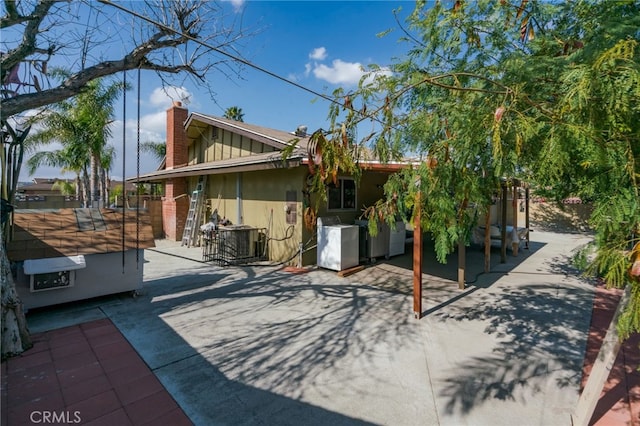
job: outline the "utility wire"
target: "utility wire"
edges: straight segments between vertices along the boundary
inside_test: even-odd
[[[362,119],[369,118],[384,125],[385,123],[373,116],[364,113],[350,106],[344,104],[326,95],[309,88],[279,75],[262,67],[242,58],[224,51],[210,44],[200,40],[190,35],[174,29],[166,25],[156,21],[135,11],[128,9],[121,5],[108,0],[96,0],[99,2],[116,8],[135,17],[143,20],[164,30],[175,34],[201,45],[233,60],[270,76],[314,95],[318,97],[352,111],[362,116]]]

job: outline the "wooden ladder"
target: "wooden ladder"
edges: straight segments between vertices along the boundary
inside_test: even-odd
[[[189,247],[195,243],[196,236],[203,205],[204,192],[206,179],[205,176],[200,176],[196,188],[193,192],[190,201],[190,205],[185,224],[181,245]]]

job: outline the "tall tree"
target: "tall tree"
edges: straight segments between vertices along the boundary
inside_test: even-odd
[[[51,151],[39,151],[33,154],[27,161],[27,169],[30,174],[34,174],[37,169],[44,165],[59,168],[63,173],[69,171],[75,173],[75,184],[76,196],[81,205],[86,206],[86,200],[88,200],[88,187],[85,182],[88,180],[87,165],[87,159],[79,156],[78,150],[74,151],[71,146],[63,146],[62,149]]]
[[[41,151],[28,161],[32,173],[40,163],[63,166],[78,173],[89,170],[89,193],[84,195],[88,206],[96,206],[100,199],[100,190],[99,177],[102,173],[104,163],[108,165],[110,161],[103,162],[103,156],[110,153],[112,159],[113,151],[107,145],[113,113],[113,105],[123,86],[118,81],[104,88],[102,81],[98,79],[90,82],[83,93],[69,100],[64,101],[52,106],[50,110],[38,116],[43,130],[32,135],[30,144],[39,146],[53,142],[58,142],[63,145],[63,149],[49,153]],[[108,154],[106,160],[110,158]]]
[[[2,85],[3,107],[0,113],[2,119],[30,110],[46,106],[79,94],[89,81],[128,70],[141,69],[157,72],[163,82],[181,85],[174,80],[190,77],[207,92],[214,96],[211,86],[207,83],[212,73],[222,73],[228,76],[238,74],[240,66],[227,56],[229,51],[238,56],[238,46],[243,39],[253,34],[240,28],[241,13],[225,8],[221,2],[202,0],[150,0],[142,2],[117,3],[106,0],[69,2],[65,0],[30,0],[21,2],[5,1],[0,7],[0,28],[3,33],[0,48],[3,53],[0,59],[0,81]],[[68,58],[69,76],[60,82],[51,81],[47,66],[56,58]],[[136,28],[136,31],[121,31],[123,27]]]
[[[243,122],[244,117],[244,113],[242,112],[242,108],[241,108],[237,106],[231,106],[226,109],[224,114],[224,118],[225,118],[241,122]]]
[[[123,4],[102,0],[98,2],[55,0],[26,0],[21,2],[5,1],[0,4],[0,28],[2,35],[0,42],[0,92],[1,99],[0,120],[5,128],[8,119],[34,109],[39,109],[80,94],[90,81],[127,70],[138,69],[155,71],[164,83],[175,84],[174,78],[192,78],[214,97],[215,94],[207,83],[212,73],[237,74],[240,68],[227,54],[232,51],[236,56],[242,39],[252,35],[238,27],[242,17],[234,11],[227,16],[221,2],[202,0],[187,1],[159,0]],[[3,238],[0,255],[2,262],[0,284],[2,288],[2,357],[20,353],[30,346],[29,334],[10,271]],[[53,81],[48,66],[56,57],[67,62],[69,76],[59,81]],[[3,172],[7,170],[8,160],[4,154],[1,159]],[[6,144],[18,144],[20,137],[12,137]],[[123,27],[136,28],[135,32],[121,32]]]
[[[144,152],[152,154],[156,160],[161,161],[165,158],[166,154],[166,142],[161,142],[145,141],[140,144],[140,148],[142,152]]]
[[[412,44],[407,57],[392,66],[392,75],[377,79],[373,86],[364,79],[355,93],[336,92],[336,100],[343,105],[331,107],[332,129],[326,139],[328,147],[339,147],[349,129],[365,119],[373,121],[375,130],[361,140],[383,160],[406,154],[419,155],[423,161],[419,167],[393,177],[385,187],[386,199],[369,209],[370,218],[391,217],[398,211],[421,212],[420,221],[435,237],[437,256],[442,262],[458,241],[469,238],[468,227],[474,223],[468,206],[485,209],[501,178],[523,177],[558,199],[573,194],[593,200],[596,207],[590,221],[595,230],[594,257],[582,256],[587,271],[601,276],[610,286],[625,287],[630,296],[617,322],[621,337],[640,331],[640,59],[639,55],[640,1],[595,2],[585,1],[555,3],[523,0],[519,2],[483,0],[468,2],[458,0],[449,2],[418,1],[403,30],[405,40]],[[319,180],[328,178],[327,170],[352,165],[352,159],[331,155],[338,150],[323,148]],[[591,413],[580,412],[580,421],[588,422]],[[429,197],[417,198],[418,191],[429,193]],[[603,385],[598,385],[594,394],[597,400]]]
[[[517,3],[495,0],[468,2],[419,2],[403,28],[403,39],[411,44],[408,55],[391,66],[393,74],[379,77],[373,85],[364,78],[356,92],[335,91],[338,103],[331,107],[332,130],[327,137],[329,146],[342,145],[346,131],[365,120],[372,120],[374,130],[359,140],[384,160],[415,154],[424,160],[421,166],[391,179],[386,188],[387,199],[370,209],[371,218],[401,210],[413,211],[416,191],[422,190],[430,195],[421,199],[422,225],[433,234],[439,259],[443,261],[461,239],[468,239],[469,226],[473,224],[473,212],[468,206],[485,209],[502,178],[523,178],[547,190],[558,199],[572,194],[595,200],[596,207],[591,220],[596,232],[596,256],[588,269],[603,276],[610,285],[633,288],[631,302],[621,317],[620,328],[624,335],[640,330],[640,285],[634,263],[640,271],[640,205],[638,199],[640,168],[640,88],[639,53],[640,1],[551,3],[525,0]],[[341,166],[340,157],[325,155],[322,171]],[[380,68],[373,65],[370,73],[377,74]]]

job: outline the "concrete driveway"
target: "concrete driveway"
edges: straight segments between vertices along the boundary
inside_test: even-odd
[[[438,265],[426,248],[424,273],[424,319],[414,320],[412,313],[410,255],[381,262],[345,279],[323,269],[296,276],[273,267],[219,267],[199,262],[200,251],[165,242],[145,253],[144,290],[142,296],[109,298],[75,306],[72,311],[47,312],[28,317],[32,331],[40,331],[53,323],[106,316],[119,328],[196,425],[280,424],[489,425],[570,425],[570,414],[577,400],[594,288],[566,265],[573,250],[589,240],[583,235],[533,232],[531,248],[499,264],[499,250],[493,250],[493,273],[482,275],[482,249],[470,248],[467,255],[468,281],[473,281],[464,292],[457,289],[455,256],[447,266]]]

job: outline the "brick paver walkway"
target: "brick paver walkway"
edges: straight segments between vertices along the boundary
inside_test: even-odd
[[[148,424],[191,425],[189,419],[129,343],[109,319],[103,319],[32,335],[35,346],[21,356],[10,359],[2,363],[2,425],[12,426],[53,423],[69,423],[87,425],[143,425]]]

